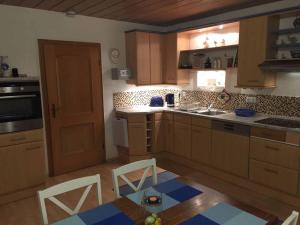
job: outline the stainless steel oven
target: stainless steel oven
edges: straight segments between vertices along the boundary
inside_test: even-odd
[[[0,133],[4,133],[21,131],[41,128],[43,123],[42,122],[42,112],[41,103],[40,88],[39,81],[11,81],[7,82],[0,82]]]

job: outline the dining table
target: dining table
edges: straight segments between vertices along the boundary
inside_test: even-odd
[[[172,191],[164,194],[169,198],[173,196],[172,204],[156,213],[161,219],[162,225],[191,225],[195,224],[204,225],[278,225],[279,221],[277,217],[266,211],[256,208],[255,206],[240,202],[234,198],[234,192],[230,196],[217,191],[199,183],[192,178],[181,176],[176,176],[171,179],[149,188],[155,188],[162,191],[169,189]],[[83,223],[76,223],[73,219],[71,223],[66,220],[54,224],[57,225],[106,225],[133,225],[144,225],[145,218],[152,213],[146,210],[144,206],[134,201],[132,196],[138,196],[138,193],[128,193],[125,196],[107,204],[114,209],[107,209],[101,213],[101,206],[99,206],[99,210],[94,212],[85,212],[78,217],[82,219]],[[120,219],[113,219],[100,220],[101,214],[106,214],[106,218],[113,211],[117,212],[113,214]],[[178,184],[180,188],[176,191],[175,189]],[[140,193],[145,192],[142,189]]]

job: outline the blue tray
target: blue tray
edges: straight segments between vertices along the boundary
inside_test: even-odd
[[[252,109],[244,108],[238,108],[240,109],[235,109],[235,113],[237,116],[246,117],[251,117],[255,115],[256,113],[256,111]]]

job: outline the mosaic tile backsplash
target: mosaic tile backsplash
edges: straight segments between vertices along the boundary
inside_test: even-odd
[[[179,99],[178,97],[180,93],[180,99],[181,103],[192,103],[199,102],[201,106],[205,107],[212,103],[213,103],[213,108],[228,110],[233,110],[237,108],[245,107],[254,108],[257,112],[281,116],[300,117],[300,97],[275,96],[271,95],[256,95],[256,104],[246,104],[246,97],[255,95],[249,95],[233,93],[230,93],[231,98],[226,104],[218,98],[220,92],[215,92],[192,90],[186,90],[182,91],[176,90],[164,89],[162,90],[134,91],[132,92],[120,92],[114,93],[113,98],[113,103],[115,108],[121,107],[125,107],[145,105],[149,105],[152,96],[160,96],[164,97],[167,93],[175,93],[175,102],[178,103]]]

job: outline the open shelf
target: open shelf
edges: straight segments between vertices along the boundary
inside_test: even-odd
[[[297,43],[293,44],[282,44],[273,46],[273,48],[280,49],[293,49],[297,48],[295,49],[300,49],[300,43]]]
[[[221,68],[217,69],[209,68],[179,68],[177,69],[182,70],[197,71],[225,71],[230,69],[234,69],[238,67],[230,67],[228,68]]]
[[[267,71],[286,72],[299,72],[300,70],[300,58],[295,58],[293,59],[270,59],[266,60],[261,64],[258,66],[263,70]]]
[[[273,33],[279,35],[289,34],[293,34],[300,33],[300,28],[288,28],[290,29],[285,29],[279,30]]]
[[[238,45],[229,45],[225,46],[215,47],[207,48],[199,49],[187,50],[179,51],[182,53],[187,53],[194,54],[192,53],[196,54],[195,53],[203,52],[216,51],[230,49],[234,48],[238,48]]]

